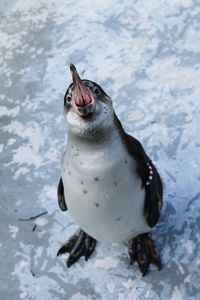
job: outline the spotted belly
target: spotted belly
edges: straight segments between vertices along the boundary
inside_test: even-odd
[[[65,194],[65,198],[69,213],[72,217],[85,232],[97,240],[108,242],[119,242],[129,240],[139,234],[150,231],[150,229],[144,217],[144,200],[145,196],[144,191],[141,186],[141,182],[136,173],[134,173],[132,168],[124,164],[122,165],[119,164],[106,170],[98,169],[91,170],[82,169],[81,172],[72,166],[72,165],[67,168],[63,168],[62,175]]]

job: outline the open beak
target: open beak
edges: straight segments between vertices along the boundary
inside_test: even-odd
[[[72,99],[77,107],[84,107],[89,104],[92,103],[93,99],[93,98],[92,94],[87,86],[85,86],[80,77],[74,65],[72,64],[70,64],[70,69],[72,76],[73,82]]]

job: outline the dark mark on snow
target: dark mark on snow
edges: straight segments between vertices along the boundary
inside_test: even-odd
[[[36,230],[37,224],[34,224],[33,228],[32,229],[33,232]]]
[[[28,221],[33,220],[44,215],[48,213],[48,211],[46,211],[44,212],[29,218],[18,218],[19,221]]]

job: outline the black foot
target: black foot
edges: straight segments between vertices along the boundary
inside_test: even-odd
[[[130,242],[129,249],[130,265],[131,263],[132,265],[135,260],[137,261],[143,277],[144,276],[145,276],[148,270],[150,263],[152,263],[157,266],[159,271],[161,270],[161,262],[160,257],[156,249],[152,240],[148,235],[148,233],[146,233],[138,236],[132,240]]]
[[[82,255],[83,257],[84,255],[86,262],[94,250],[96,245],[96,240],[91,237],[84,232],[85,231],[80,230],[77,234],[73,235],[62,247],[58,250],[57,255],[58,256],[67,252],[70,253],[70,254],[66,263],[69,268],[73,263],[75,263]]]

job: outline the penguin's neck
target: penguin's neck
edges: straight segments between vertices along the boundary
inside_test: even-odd
[[[80,153],[82,157],[84,157],[88,159],[93,157],[94,159],[98,157],[99,156],[109,156],[110,158],[114,158],[114,156],[118,156],[118,157],[127,153],[126,149],[123,143],[118,130],[115,129],[106,134],[96,138],[88,139],[84,137],[81,137],[70,132],[68,134],[68,145],[67,147],[71,157],[71,155],[76,155]]]

